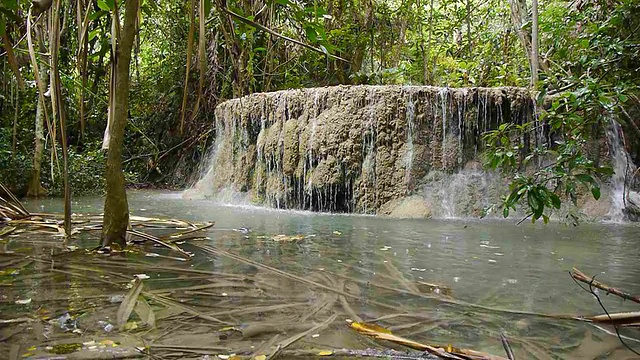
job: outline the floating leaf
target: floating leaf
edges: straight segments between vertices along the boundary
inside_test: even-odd
[[[266,356],[264,355],[258,355],[254,357],[254,360],[266,360]]]
[[[124,330],[134,330],[138,328],[138,326],[137,322],[133,321],[128,321],[123,327]]]
[[[30,299],[32,298],[29,298],[27,299],[16,300],[15,303],[16,304],[23,305],[30,304],[32,300]]]
[[[321,351],[317,354],[320,356],[329,356],[333,354],[333,352],[332,351],[324,350],[326,351]]]

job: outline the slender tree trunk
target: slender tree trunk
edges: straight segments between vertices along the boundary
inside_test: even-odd
[[[511,11],[511,17],[514,28],[524,49],[532,76],[532,84],[535,72],[537,77],[537,60],[536,63],[536,68],[534,72],[534,58],[532,48],[532,36],[522,26],[529,21],[526,0],[509,0]],[[536,11],[536,19],[537,21],[537,0],[535,1]],[[537,38],[537,22],[535,20],[536,34]]]
[[[66,236],[71,236],[71,193],[68,176],[68,153],[66,133],[66,126],[64,106],[64,102],[62,97],[61,84],[58,63],[60,40],[60,4],[62,0],[55,0],[52,10],[50,34],[50,40],[51,56],[50,60],[51,68],[51,93],[54,112],[60,123],[60,132],[63,155],[63,171],[64,193],[64,225]]]
[[[471,0],[466,0],[466,19],[467,31],[468,51],[468,56],[471,56],[472,50],[471,28]]]
[[[129,220],[128,202],[125,187],[125,181],[122,166],[122,148],[124,137],[124,132],[127,120],[129,87],[129,77],[131,57],[131,52],[136,34],[136,21],[139,4],[138,0],[126,0],[124,26],[120,34],[115,56],[115,82],[114,109],[109,131],[110,132],[108,156],[106,166],[106,190],[102,238],[102,246],[109,246],[115,243],[122,247],[126,246],[126,232]]]
[[[110,131],[113,120],[115,106],[116,83],[115,68],[117,60],[117,41],[111,41],[111,59],[109,69],[109,105],[107,111],[107,125],[104,132],[102,148],[104,150],[108,150],[110,145]],[[111,38],[120,40],[120,25],[119,18],[118,3],[115,2],[112,16],[111,33]]]
[[[86,10],[84,13],[84,20],[83,17],[84,5],[82,0],[77,0],[76,16],[78,32],[78,40],[77,63],[78,71],[81,78],[81,86],[79,92],[79,112],[80,132],[79,143],[84,142],[85,124],[85,91],[87,84],[87,67],[88,31],[88,23],[91,5],[91,2],[88,2]]]
[[[39,96],[36,110],[35,123],[35,140],[34,149],[33,168],[27,195],[31,197],[38,197],[46,195],[46,191],[41,184],[41,174],[42,158],[44,147],[44,113],[46,105]],[[45,66],[40,71],[40,78],[45,80],[47,76]]]
[[[24,88],[24,82],[20,73],[17,60],[13,52],[13,45],[9,38],[9,34],[7,33],[8,29],[2,29],[2,38],[3,46],[6,52],[7,58],[10,68],[14,74],[16,78],[19,87],[22,91]]]
[[[199,81],[197,93],[197,98],[196,103],[194,107],[193,112],[191,119],[193,119],[197,116],[202,98],[207,65],[206,48],[206,37],[205,26],[206,22],[205,5],[205,0],[200,0],[199,9],[199,40],[198,49],[199,71]]]
[[[538,80],[539,64],[539,53],[538,30],[538,0],[532,0],[532,30],[531,63],[531,84],[534,89],[536,89]]]
[[[16,154],[17,142],[17,128],[19,109],[19,93],[17,88],[13,91],[15,92],[14,107],[14,116],[12,136],[12,158],[14,158]]]
[[[34,5],[29,11],[27,17],[27,39],[30,59],[34,76],[38,89],[39,102],[43,103],[42,109],[51,140],[51,177],[54,178],[54,174],[53,169],[54,159],[57,159],[56,146],[56,142],[53,129],[49,116],[44,95],[46,91],[47,68],[43,66],[43,71],[40,73],[32,39],[31,32],[31,27],[32,9],[36,7]],[[46,53],[44,37],[44,25],[41,25],[41,30],[35,29],[40,46],[40,53]],[[45,77],[40,77],[41,73]]]
[[[181,113],[180,126],[179,130],[181,135],[183,133],[184,123],[186,115],[186,108],[188,97],[188,92],[189,76],[191,64],[193,47],[193,43],[195,31],[195,1],[191,0],[189,9],[190,13],[190,24],[187,42],[187,46],[185,79],[183,93],[183,97]]]

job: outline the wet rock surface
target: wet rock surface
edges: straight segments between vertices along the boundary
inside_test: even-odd
[[[292,208],[319,211],[378,213],[385,204],[416,194],[423,186],[425,176],[433,171],[452,173],[461,169],[470,161],[475,161],[482,148],[481,134],[506,122],[519,123],[530,121],[534,105],[527,90],[518,88],[446,88],[415,86],[338,86],[333,87],[292,90],[254,94],[222,103],[216,109],[216,142],[208,172],[195,187],[199,194],[208,198],[224,189],[248,194],[250,201],[280,208]],[[390,214],[394,211],[387,206],[384,212]],[[429,204],[420,204],[425,209]]]

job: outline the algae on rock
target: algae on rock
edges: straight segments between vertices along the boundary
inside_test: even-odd
[[[322,88],[302,89],[254,94],[221,103],[216,109],[216,142],[208,173],[195,185],[195,192],[209,197],[223,189],[246,194],[249,200],[280,208],[291,208],[320,211],[371,213],[391,213],[390,204],[411,204],[398,200],[423,190],[425,177],[432,171],[454,173],[476,159],[482,148],[481,134],[506,122],[521,124],[530,120],[533,113],[533,102],[527,90],[518,88],[474,88],[462,89],[419,86],[337,86]],[[421,213],[431,213],[425,209]]]

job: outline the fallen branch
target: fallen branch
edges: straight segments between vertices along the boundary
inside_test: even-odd
[[[595,275],[588,283],[589,287],[588,289],[581,285],[578,281],[583,281],[577,279],[573,274],[580,273],[578,274],[586,277],[586,275],[573,268],[574,273],[571,273],[572,278],[577,285],[587,292],[594,296],[598,303],[605,313],[607,318],[614,328],[615,334],[618,338],[621,343],[630,351],[639,356],[640,356],[640,352],[639,352],[634,349],[624,341],[622,336],[619,331],[618,326],[602,302],[599,296],[594,289],[595,285]]]
[[[429,345],[421,343],[392,334],[391,331],[376,325],[353,322],[349,326],[359,333],[365,335],[381,340],[388,341],[417,350],[425,351],[442,358],[458,360],[467,359],[506,360],[506,358],[490,354],[467,349],[460,349],[449,346],[445,347],[441,346]]]
[[[177,246],[173,244],[168,243],[155,236],[130,229],[131,230],[127,230],[127,233],[153,242],[159,245],[166,247],[179,253],[187,259],[191,258],[192,254],[188,253]]]
[[[281,354],[284,356],[295,358],[314,358],[318,356],[327,357],[337,357],[341,358],[346,357],[350,358],[352,357],[361,358],[359,357],[381,358],[395,360],[437,360],[441,358],[427,353],[404,352],[390,349],[367,349],[363,350],[341,349],[322,350],[318,349],[296,349],[294,350],[284,350]]]
[[[300,339],[310,334],[316,333],[325,328],[335,321],[338,315],[334,314],[333,315],[320,324],[299,334],[293,336],[283,341],[277,345],[276,350],[266,359],[273,359],[277,357],[280,353],[284,349]]]
[[[638,303],[640,303],[640,296],[635,296],[628,293],[624,291],[607,285],[598,281],[594,277],[590,277],[573,267],[571,275],[575,280],[582,282],[594,287],[605,291],[609,294],[613,294],[628,300]]]

